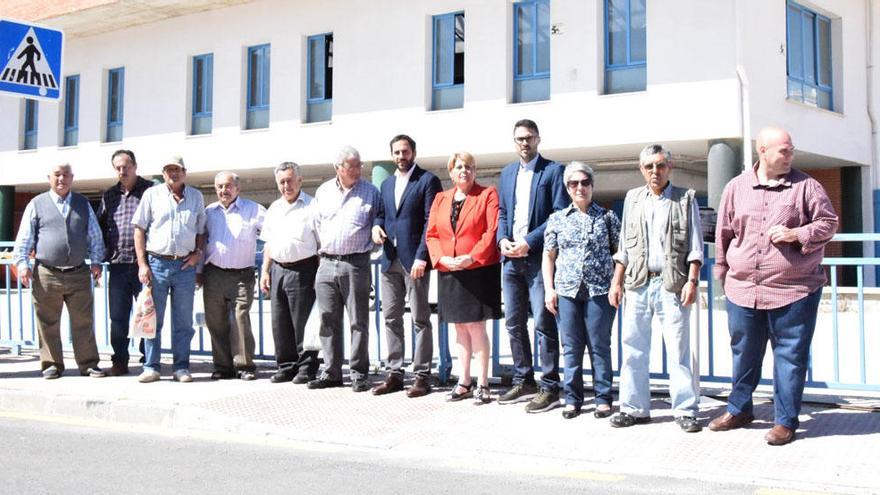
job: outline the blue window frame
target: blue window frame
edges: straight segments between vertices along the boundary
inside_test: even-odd
[[[24,127],[22,147],[23,150],[34,150],[37,146],[38,122],[38,100],[27,99],[25,100],[24,115]]]
[[[514,59],[513,63],[514,77],[513,102],[523,102],[548,100],[550,96],[550,7],[549,0],[524,0],[513,4]]]
[[[249,47],[247,53],[247,86],[246,129],[268,128],[269,122],[270,88],[270,44],[264,44],[256,46]]]
[[[830,19],[793,2],[787,2],[787,98],[833,111],[833,95],[831,37],[831,23]]]
[[[121,141],[123,137],[124,97],[124,68],[116,68],[108,71],[108,92],[107,115],[107,121],[105,141],[108,142]]]
[[[212,129],[213,74],[213,54],[205,54],[192,57],[192,110],[191,135],[211,133]]]
[[[78,130],[79,90],[80,79],[78,75],[74,75],[65,77],[65,83],[63,127],[63,146],[73,146],[78,144]]]
[[[332,114],[333,64],[333,33],[325,33],[307,37],[307,111],[306,122],[313,122],[330,121]]]
[[[646,0],[605,0],[604,32],[605,42],[605,94],[641,91],[646,90]]]
[[[465,19],[463,11],[433,16],[432,81],[432,110],[463,108],[464,82],[465,34]]]

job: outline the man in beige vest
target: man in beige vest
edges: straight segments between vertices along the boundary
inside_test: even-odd
[[[621,304],[625,287],[626,301],[621,335],[623,352],[620,373],[620,412],[610,419],[613,427],[625,427],[650,422],[649,358],[653,315],[659,318],[668,358],[669,388],[676,423],[684,432],[696,432],[702,429],[696,417],[699,404],[699,383],[691,364],[689,319],[691,305],[696,298],[699,272],[702,262],[702,233],[694,190],[672,186],[669,179],[673,165],[670,152],[661,145],[653,144],[643,149],[640,155],[640,168],[647,185],[627,192],[623,211],[619,246],[615,256],[615,272],[609,292],[609,300],[615,308]]]

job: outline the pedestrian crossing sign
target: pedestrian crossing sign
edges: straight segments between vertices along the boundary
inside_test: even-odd
[[[17,96],[58,101],[61,97],[60,84],[62,69],[63,32],[56,29],[0,18],[0,93]]]

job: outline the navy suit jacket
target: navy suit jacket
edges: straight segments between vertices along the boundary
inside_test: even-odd
[[[529,247],[528,257],[540,257],[543,250],[545,228],[548,217],[554,212],[566,208],[571,202],[564,185],[563,176],[564,169],[560,164],[546,159],[539,155],[536,163],[532,180],[529,207],[528,233],[525,239]],[[497,236],[497,243],[504,239],[513,241],[514,208],[516,200],[515,196],[517,175],[521,162],[518,160],[503,167],[499,182],[499,218]]]
[[[388,236],[383,246],[384,255],[381,263],[383,272],[388,270],[392,262],[399,258],[402,265],[408,273],[415,259],[427,261],[427,270],[431,267],[425,240],[425,233],[432,203],[436,194],[442,190],[441,182],[438,177],[415,164],[401,198],[399,210],[395,205],[395,191],[396,176],[392,175],[381,183],[381,201],[374,224],[382,227]]]

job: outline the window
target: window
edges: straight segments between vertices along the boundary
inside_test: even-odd
[[[829,110],[833,110],[833,98],[831,44],[831,20],[790,1],[787,5],[787,90],[788,98]]]
[[[514,79],[513,102],[524,102],[546,100],[550,98],[550,11],[549,0],[527,0],[513,4],[514,26]]]
[[[73,146],[78,144],[78,136],[79,84],[79,75],[65,77],[65,84],[63,126],[63,146]]]
[[[192,76],[193,85],[192,92],[192,111],[191,134],[195,135],[200,134],[209,134],[212,130],[213,73],[213,54],[205,54],[193,57]]]
[[[313,122],[330,121],[332,113],[333,61],[333,33],[326,33],[308,37],[307,42],[307,111],[306,122]]]
[[[432,81],[432,110],[439,110],[463,107],[464,73],[464,13],[460,12],[434,16],[433,21],[433,58]]]
[[[123,136],[124,67],[123,68],[111,69],[108,74],[108,93],[107,116],[107,124],[105,142],[121,141]]]
[[[267,128],[269,124],[270,83],[270,44],[248,47],[247,64],[247,111],[245,127],[249,129]]]
[[[605,0],[605,94],[611,94],[646,90],[646,0]]]
[[[37,146],[38,122],[38,101],[30,99],[25,99],[24,116],[24,130],[23,135],[22,150],[34,150]]]

